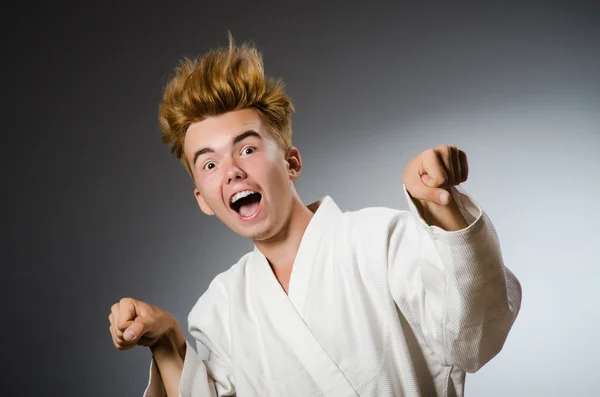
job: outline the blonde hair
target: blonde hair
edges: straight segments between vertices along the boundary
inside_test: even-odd
[[[265,77],[262,56],[255,47],[248,44],[235,46],[230,33],[228,48],[219,48],[211,50],[195,60],[184,58],[175,69],[175,74],[167,85],[159,109],[159,122],[162,135],[162,142],[171,146],[171,151],[183,164],[193,180],[192,170],[183,150],[186,131],[192,123],[204,120],[208,117],[246,108],[254,108],[263,116],[269,127],[269,131],[280,147],[285,152],[292,146],[291,117],[294,111],[293,104],[284,91],[283,81]]]

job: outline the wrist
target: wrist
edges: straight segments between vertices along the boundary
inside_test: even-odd
[[[163,335],[157,339],[157,340],[150,348],[154,356],[155,355],[169,355],[178,354],[183,358],[185,357],[186,343],[185,337],[177,321],[173,316],[169,314],[168,325],[167,329]]]
[[[412,201],[423,219],[429,226],[436,226],[447,231],[453,231],[460,230],[468,226],[468,224],[463,216],[457,203],[452,198],[448,204],[444,205],[425,200],[416,199],[411,196]]]

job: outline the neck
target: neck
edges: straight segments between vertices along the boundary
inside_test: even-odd
[[[289,219],[280,232],[268,240],[258,241],[253,242],[260,251],[269,261],[276,275],[290,272],[299,248],[299,246],[305,231],[314,213],[304,205],[298,196],[294,196],[293,205]]]

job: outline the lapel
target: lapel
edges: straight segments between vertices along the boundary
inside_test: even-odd
[[[310,287],[311,276],[318,258],[317,254],[320,242],[323,237],[327,232],[329,228],[333,226],[342,214],[342,212],[332,199],[328,195],[322,199],[307,206],[314,214],[305,231],[303,236],[295,259],[292,268],[288,291],[288,298],[294,306],[301,317],[304,318],[305,314],[305,307]]]
[[[259,306],[258,311],[266,322],[260,327],[269,328],[299,361],[325,395],[352,396],[357,395],[349,382],[315,337],[303,319],[304,309],[318,246],[327,229],[342,213],[330,197],[326,197],[313,205],[318,206],[303,236],[293,268],[290,282],[289,295],[287,295],[277,280],[265,256],[255,247],[249,260],[249,266],[253,304]]]

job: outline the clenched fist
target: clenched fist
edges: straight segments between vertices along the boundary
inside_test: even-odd
[[[167,339],[172,332],[179,329],[176,319],[173,315],[159,308],[144,302],[130,298],[123,298],[119,302],[112,305],[110,315],[108,316],[110,324],[110,331],[115,347],[119,350],[127,350],[137,345],[149,347],[152,347]]]
[[[449,188],[460,184],[467,180],[469,169],[466,153],[453,145],[441,145],[434,148],[429,149],[412,159],[403,171],[403,181],[406,189],[412,197],[422,202],[446,205],[450,203],[451,196],[448,192]]]

